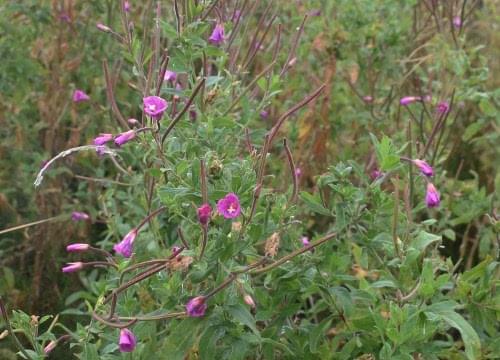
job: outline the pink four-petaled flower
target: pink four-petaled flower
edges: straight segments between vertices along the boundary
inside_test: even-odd
[[[226,218],[226,219],[235,218],[239,216],[241,212],[241,208],[238,196],[233,193],[229,193],[223,198],[219,200],[217,204],[217,208],[218,212]]]

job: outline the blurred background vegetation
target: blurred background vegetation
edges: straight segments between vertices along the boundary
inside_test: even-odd
[[[469,269],[487,257],[498,253],[498,228],[495,197],[500,181],[497,171],[499,163],[500,50],[500,1],[469,1],[461,28],[453,27],[452,19],[461,13],[460,1],[446,1],[441,19],[434,19],[429,10],[435,1],[361,0],[314,0],[310,1],[276,1],[277,22],[283,24],[283,38],[292,43],[296,28],[308,14],[294,58],[286,59],[286,53],[281,54],[280,62],[290,60],[285,90],[258,109],[246,108],[246,112],[266,110],[270,115],[255,122],[255,128],[271,128],[271,119],[323,83],[327,84],[326,95],[322,103],[303,111],[286,129],[295,145],[294,158],[302,173],[300,181],[302,189],[318,191],[317,175],[326,173],[331,164],[356,160],[368,174],[377,167],[370,132],[380,138],[383,133],[401,145],[408,141],[408,124],[423,116],[425,111],[434,112],[438,101],[453,101],[452,111],[439,137],[438,146],[430,149],[428,158],[439,170],[438,178],[443,201],[431,230],[444,236],[445,245],[442,255],[460,262],[460,270]],[[66,260],[65,245],[71,242],[99,242],[106,225],[100,220],[99,191],[107,185],[85,180],[84,176],[103,178],[114,170],[97,168],[97,157],[85,154],[66,159],[48,173],[45,185],[36,191],[32,183],[42,163],[65,149],[89,143],[97,133],[117,128],[107,98],[102,64],[105,59],[119,59],[122,51],[113,39],[96,29],[96,23],[119,24],[118,1],[25,0],[19,1],[0,1],[0,229],[56,217],[50,221],[0,235],[0,291],[12,307],[37,315],[62,312],[71,302],[67,298],[82,287],[61,274],[60,267]],[[124,71],[121,77],[112,80],[121,111],[129,118],[140,118],[141,110],[136,99],[131,98],[127,75]],[[273,34],[264,40],[262,53],[248,67],[250,76],[260,73],[272,59]],[[432,96],[427,109],[417,110],[412,116],[397,104],[406,95]],[[138,31],[146,28],[150,19],[144,18],[153,1],[131,2]],[[91,102],[73,103],[70,96],[77,87],[89,93]],[[71,222],[71,211],[85,211],[91,215],[92,222]],[[311,232],[320,232],[329,225],[320,215],[309,226]],[[247,20],[255,26],[268,2],[262,1],[253,19]],[[117,60],[108,65],[118,70],[123,64]],[[434,123],[427,121],[422,125],[428,132]],[[273,166],[277,169],[283,165],[277,161]]]

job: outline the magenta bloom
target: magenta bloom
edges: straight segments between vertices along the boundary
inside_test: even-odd
[[[132,352],[136,346],[137,341],[135,336],[131,331],[126,328],[120,330],[119,344],[119,348],[121,352]]]
[[[436,109],[439,114],[445,114],[449,112],[450,106],[448,102],[446,101],[443,101],[439,102],[436,108]]]
[[[72,98],[73,102],[77,103],[86,101],[90,100],[90,97],[83,91],[78,89],[74,91],[73,96]]]
[[[108,142],[112,140],[113,140],[113,135],[109,133],[101,133],[100,135],[96,137],[93,141],[94,145],[99,145],[97,146],[103,145]]]
[[[197,296],[199,297],[192,298],[186,305],[186,309],[188,316],[193,317],[203,317],[207,308],[206,299],[204,296]]]
[[[211,206],[207,203],[206,203],[202,205],[197,209],[198,217],[199,222],[203,225],[205,225],[209,222],[212,210]]]
[[[73,221],[84,221],[89,219],[90,218],[89,215],[83,212],[81,212],[73,211],[71,217]]]
[[[301,239],[301,241],[303,245],[304,246],[308,246],[310,243],[310,241],[308,237],[307,236],[303,236]]]
[[[125,12],[129,12],[130,10],[130,6],[131,8],[129,1],[124,1],[123,5],[123,9]]]
[[[67,251],[70,252],[82,252],[87,251],[90,247],[90,245],[89,244],[81,243],[75,243],[73,244],[69,244],[66,248]]]
[[[375,168],[375,169],[371,171],[370,176],[371,180],[374,181],[382,176],[383,174],[379,169]]]
[[[125,132],[124,132],[117,135],[114,140],[115,144],[119,147],[126,143],[136,137],[134,136],[136,135],[134,130],[130,130]]]
[[[222,215],[227,219],[231,218],[235,218],[239,216],[241,212],[241,209],[239,199],[234,193],[229,193],[223,198],[218,201],[217,206],[218,212]]]
[[[416,159],[412,161],[420,170],[422,174],[428,177],[432,177],[434,174],[433,168],[425,161],[423,160]]]
[[[102,145],[96,147],[96,152],[98,155],[99,156],[103,156],[105,153],[106,146]]]
[[[225,41],[225,37],[224,28],[223,24],[218,23],[214,28],[209,38],[209,42],[210,42],[215,45],[219,45],[223,43]]]
[[[137,235],[137,231],[136,229],[132,229],[129,233],[126,234],[122,240],[122,241],[117,244],[115,244],[113,248],[116,253],[120,254],[124,257],[129,259],[132,255],[133,247],[133,243]]]
[[[66,265],[66,266],[62,268],[62,272],[65,273],[75,272],[81,270],[83,267],[83,263],[81,262],[71,262]]]
[[[261,120],[262,119],[264,120],[268,118],[269,114],[270,113],[266,110],[262,110],[260,113]]]
[[[300,167],[297,167],[295,170],[295,175],[298,179],[299,178],[302,176],[302,171]]]
[[[406,106],[417,101],[421,101],[421,98],[419,97],[412,96],[408,96],[400,99],[400,103],[402,106]]]
[[[432,183],[428,183],[427,187],[426,198],[425,198],[427,206],[428,208],[438,207],[440,203],[440,196],[434,185]]]
[[[177,73],[173,71],[167,70],[166,71],[164,76],[164,80],[167,81],[175,82],[177,78]]]
[[[163,114],[167,110],[168,105],[167,101],[160,97],[156,96],[150,96],[143,98],[144,112],[149,115],[156,120],[160,120]]]
[[[461,28],[462,24],[462,21],[460,16],[455,16],[453,19],[453,23],[454,27],[458,29]]]

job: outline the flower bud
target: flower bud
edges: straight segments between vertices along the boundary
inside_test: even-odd
[[[69,244],[66,248],[67,251],[70,252],[82,252],[87,251],[90,247],[90,245],[89,244],[81,243],[76,243],[74,244]]]
[[[429,165],[426,161],[418,159],[413,160],[413,162],[417,167],[418,167],[422,174],[428,177],[432,177],[434,174],[433,168]]]
[[[71,219],[74,221],[84,221],[89,219],[90,218],[89,215],[84,212],[80,212],[74,211],[73,213],[72,211]]]
[[[107,26],[101,23],[97,23],[96,25],[97,29],[103,32],[110,32],[113,30]]]
[[[197,296],[199,297],[192,298],[186,305],[186,311],[189,317],[201,317],[205,315],[205,312],[207,308],[206,299],[204,296]]]
[[[121,146],[136,137],[134,136],[136,135],[134,130],[131,130],[121,133],[117,136],[116,136],[114,141],[116,146],[120,147]]]
[[[244,302],[252,308],[255,308],[256,306],[256,305],[253,299],[249,294],[245,294],[244,297]]]
[[[210,219],[211,214],[212,210],[211,206],[207,203],[206,203],[202,205],[197,209],[198,217],[199,222],[203,225],[207,225]]]
[[[133,229],[128,233],[126,234],[120,243],[116,244],[115,244],[113,248],[115,252],[121,255],[126,258],[130,258],[132,256],[133,248],[133,244],[135,239],[137,235],[137,229]]]
[[[129,329],[125,328],[120,330],[119,344],[119,348],[121,352],[131,352],[135,349],[137,341],[135,335]]]
[[[440,196],[434,185],[432,183],[428,183],[427,187],[426,198],[425,197],[427,207],[431,208],[440,206]]]
[[[75,272],[80,270],[83,269],[84,264],[81,262],[71,262],[66,265],[66,266],[62,268],[62,272],[65,273]]]
[[[45,354],[49,354],[57,345],[57,341],[52,340],[45,346],[43,350]]]

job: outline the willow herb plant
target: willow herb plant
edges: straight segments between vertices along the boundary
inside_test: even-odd
[[[18,311],[9,316],[2,302],[2,313],[24,359],[43,359],[68,341],[72,352],[82,359],[119,359],[131,352],[134,359],[246,359],[250,358],[323,359],[393,359],[494,358],[500,348],[494,343],[499,329],[487,316],[498,316],[497,276],[498,264],[491,256],[461,275],[451,260],[438,256],[442,238],[431,231],[440,210],[442,174],[427,155],[441,125],[455,110],[454,96],[438,105],[435,128],[423,140],[416,155],[412,138],[400,141],[379,134],[371,136],[376,166],[368,171],[355,161],[340,162],[316,178],[314,190],[301,190],[301,168],[294,162],[293,141],[287,139],[287,126],[302,110],[329,101],[324,83],[306,95],[286,100],[279,114],[267,111],[285,87],[298,58],[296,52],[308,22],[308,15],[287,30],[270,4],[263,8],[258,2],[200,1],[174,1],[173,7],[152,1],[140,28],[133,20],[134,5],[122,0],[119,22],[96,25],[102,36],[111,36],[122,46],[124,64],[103,60],[103,71],[109,108],[117,125],[97,132],[92,143],[67,150],[44,164],[34,184],[43,187],[43,177],[62,158],[92,151],[111,181],[101,188],[99,218],[107,223],[106,236],[98,242],[68,244],[68,263],[61,270],[80,279],[87,289],[68,300],[68,306],[81,298],[85,300],[74,313],[81,316],[75,329],[69,329],[56,318],[40,336],[38,328],[50,318],[32,319]],[[114,88],[123,81],[135,95],[135,105],[125,114]],[[414,117],[411,106],[426,105],[424,95],[402,95],[396,107]],[[31,348],[25,349],[10,327],[10,323],[30,340]],[[72,97],[75,102],[88,101],[88,95],[77,89]],[[74,214],[75,220],[89,221],[88,214]]]

